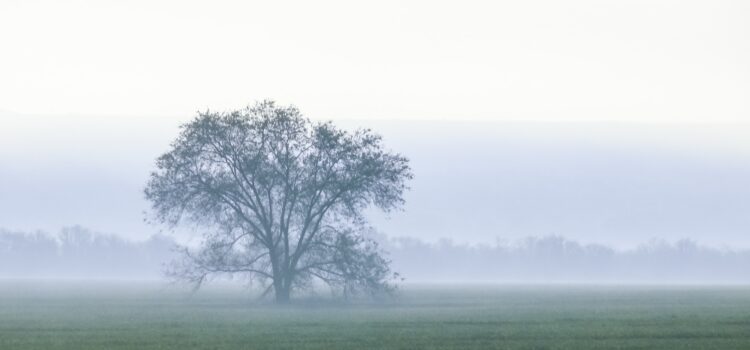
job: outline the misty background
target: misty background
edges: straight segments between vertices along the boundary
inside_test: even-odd
[[[584,0],[484,1],[440,2],[416,0],[353,3],[345,1],[164,1],[12,0],[0,2],[0,154],[0,276],[43,276],[156,277],[172,243],[197,244],[200,232],[186,228],[170,230],[145,223],[148,206],[141,193],[154,163],[197,109],[232,110],[264,97],[295,105],[312,120],[331,120],[345,129],[368,127],[385,136],[385,146],[410,158],[415,175],[402,212],[368,215],[395,267],[411,280],[458,279],[608,281],[612,280],[747,281],[747,252],[750,248],[750,123],[750,39],[750,3],[743,1],[646,1]]]
[[[706,283],[739,284],[750,282],[747,266],[750,262],[750,250],[731,250],[706,247],[688,239],[672,243],[661,240],[652,240],[633,249],[621,250],[598,244],[583,244],[559,236],[531,237],[518,241],[475,245],[459,244],[447,239],[432,244],[413,238],[390,238],[384,235],[374,235],[392,263],[392,268],[409,282],[494,283],[619,283],[687,284]],[[0,231],[0,278],[30,279],[162,280],[164,265],[180,257],[175,252],[175,241],[171,236],[155,235],[144,241],[127,240],[119,236],[98,233],[79,226],[65,228],[56,233]]]
[[[498,239],[516,240],[532,236],[558,235],[584,243],[601,243],[617,248],[631,248],[655,238],[673,242],[685,238],[718,248],[750,248],[750,188],[747,184],[750,177],[750,127],[743,124],[687,124],[510,122],[344,121],[335,122],[345,128],[369,127],[384,135],[386,146],[409,157],[416,176],[407,195],[404,210],[384,215],[373,211],[370,216],[373,226],[390,237],[415,237],[432,243],[445,237],[460,243],[493,243]],[[58,232],[62,227],[80,225],[96,231],[115,234],[141,241],[165,229],[144,223],[149,206],[143,197],[143,188],[157,156],[166,151],[181,123],[166,119],[112,118],[64,118],[11,117],[13,128],[0,128],[0,226],[9,230]],[[176,234],[178,241],[187,242],[197,236],[184,229]]]
[[[409,156],[416,175],[402,211],[369,214],[379,242],[393,261],[394,268],[410,281],[711,282],[737,283],[750,281],[747,269],[750,257],[750,185],[748,126],[743,124],[691,124],[511,122],[343,121],[336,122],[345,128],[370,127],[384,135],[387,147]],[[198,244],[200,229],[180,228],[171,230],[146,223],[148,205],[141,192],[156,157],[166,149],[179,125],[168,119],[121,118],[117,119],[72,118],[64,120],[28,116],[15,118],[15,129],[0,131],[5,146],[0,153],[1,277],[160,278],[163,264],[171,260],[174,243]]]

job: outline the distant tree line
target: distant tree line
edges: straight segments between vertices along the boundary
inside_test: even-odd
[[[676,242],[652,241],[633,249],[621,250],[598,244],[582,244],[559,236],[533,237],[511,243],[499,243],[491,245],[465,245],[446,240],[435,243],[405,237],[391,238],[373,235],[388,255],[395,270],[401,272],[408,282],[517,282],[664,283],[750,283],[750,250],[735,250],[707,247],[690,240],[681,240]],[[132,241],[113,235],[98,233],[79,226],[65,228],[55,235],[43,232],[20,232],[0,229],[0,278],[65,278],[162,279],[165,264],[180,257],[173,251],[176,244],[171,236],[155,235],[145,241]]]
[[[410,238],[397,238],[383,241],[396,269],[413,281],[536,282],[654,283],[750,283],[750,250],[735,250],[707,247],[688,239],[671,242],[655,240],[640,245],[634,249],[618,250],[601,244],[583,244],[558,236],[531,237],[509,244],[481,245],[464,245],[445,240],[432,244]]]
[[[45,232],[22,232],[0,229],[0,277],[11,278],[83,278],[106,279],[158,279],[162,277],[163,264],[172,259],[174,242],[170,237],[159,235],[151,236],[148,240],[139,242],[127,240],[115,235],[98,233],[79,226],[63,228],[56,236]]]

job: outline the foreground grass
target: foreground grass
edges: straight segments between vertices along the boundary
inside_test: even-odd
[[[397,300],[385,304],[347,305],[307,302],[288,307],[259,304],[239,292],[214,290],[189,297],[151,285],[129,286],[125,284],[87,285],[17,282],[0,282],[0,349],[343,349],[599,349],[603,348],[666,349],[750,349],[750,287],[653,287],[469,286],[406,286]]]

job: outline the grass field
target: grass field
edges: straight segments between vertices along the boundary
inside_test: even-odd
[[[215,289],[190,296],[154,285],[115,283],[97,284],[5,281],[0,283],[0,349],[18,350],[37,349],[405,349],[589,349],[616,348],[641,349],[750,349],[750,287],[536,286],[405,286],[396,301],[380,304],[343,304],[303,302],[285,307],[257,303],[240,291]]]

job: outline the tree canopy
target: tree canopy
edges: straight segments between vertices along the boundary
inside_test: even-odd
[[[287,302],[293,290],[309,287],[318,280],[347,293],[380,293],[389,291],[396,276],[375,242],[366,237],[367,223],[362,211],[372,206],[388,211],[401,207],[408,180],[413,177],[407,157],[386,150],[380,136],[367,129],[350,132],[337,128],[330,122],[313,122],[305,117],[293,106],[278,106],[272,101],[263,101],[244,109],[225,113],[204,112],[185,125],[167,153],[159,157],[145,189],[146,198],[152,203],[153,213],[158,222],[174,226],[186,221],[209,229],[199,250],[183,248],[183,258],[170,269],[169,274],[200,286],[206,279],[218,274],[241,274],[259,282],[275,292],[277,302]]]

